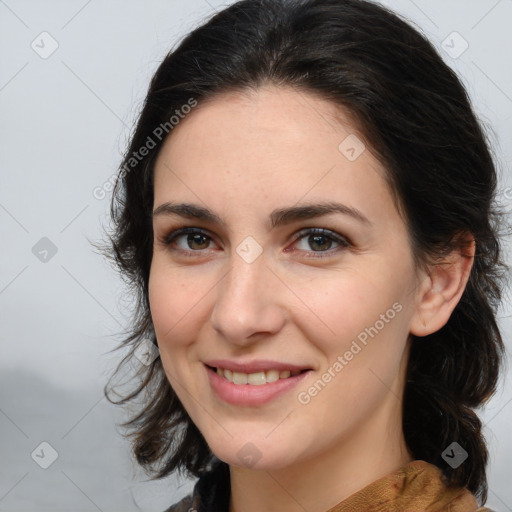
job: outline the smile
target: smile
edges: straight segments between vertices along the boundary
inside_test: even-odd
[[[269,361],[247,364],[235,364],[231,362],[220,361],[214,363],[209,361],[205,368],[211,389],[218,398],[232,405],[253,407],[260,406],[272,401],[288,393],[313,372],[310,368],[301,368],[297,366],[282,364]],[[226,368],[229,364],[230,368]]]
[[[275,382],[281,379],[285,379],[298,375],[302,372],[297,370],[292,371],[288,370],[282,370],[282,371],[274,369],[266,371],[261,371],[253,373],[246,373],[233,371],[228,369],[224,369],[219,367],[220,368],[215,368],[216,373],[225,379],[237,385],[244,385],[248,384],[257,386]]]

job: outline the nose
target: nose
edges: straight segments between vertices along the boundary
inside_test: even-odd
[[[211,322],[214,329],[229,343],[241,346],[250,345],[260,339],[262,334],[267,336],[278,333],[286,321],[286,312],[280,300],[285,287],[275,274],[275,271],[268,266],[263,253],[255,261],[248,263],[235,252],[230,260],[231,266],[225,277],[221,280],[216,288],[217,294],[211,316]]]

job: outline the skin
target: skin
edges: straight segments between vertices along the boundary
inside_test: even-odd
[[[410,333],[422,337],[444,326],[464,290],[472,263],[472,253],[450,255],[445,263],[425,270],[415,267],[406,225],[394,203],[381,165],[367,148],[352,162],[337,148],[346,137],[357,133],[348,116],[338,107],[309,93],[266,85],[254,91],[224,93],[195,108],[171,133],[161,150],[155,166],[155,209],[168,201],[193,203],[211,209],[225,222],[225,226],[174,215],[154,215],[153,223],[155,241],[149,286],[151,312],[164,369],[179,398],[215,454],[230,465],[232,494],[229,512],[327,510],[366,485],[413,460],[403,439],[401,409]],[[314,370],[299,387],[262,406],[237,406],[224,403],[210,387],[203,361],[220,358],[243,361],[266,359],[304,365]],[[369,220],[368,224],[339,212],[270,229],[268,218],[273,209],[331,200],[356,208]],[[397,303],[402,307],[307,405],[299,402],[297,394],[311,387],[350,347],[353,340]],[[328,238],[316,242],[295,235],[304,228],[325,228],[347,238],[352,245],[344,247]],[[264,252],[250,264],[235,251],[248,235],[255,239]],[[170,232],[184,226],[203,228],[207,237],[187,241],[186,233],[167,246],[163,241]],[[257,448],[257,462],[247,466],[237,453],[249,442]]]

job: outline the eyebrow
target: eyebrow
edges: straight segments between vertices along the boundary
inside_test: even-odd
[[[284,208],[274,210],[270,215],[270,222],[272,229],[281,226],[286,225],[298,220],[302,220],[314,218],[333,213],[340,213],[349,216],[367,226],[371,226],[374,224],[357,209],[337,202],[324,202]],[[177,215],[188,218],[201,220],[226,227],[226,223],[216,214],[207,208],[202,206],[189,203],[178,203],[166,202],[157,207],[153,213],[153,217],[164,215]]]

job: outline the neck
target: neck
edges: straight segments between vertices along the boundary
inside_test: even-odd
[[[367,485],[406,465],[413,460],[407,450],[402,431],[401,418],[401,403],[391,392],[387,406],[378,410],[366,424],[357,428],[342,441],[312,458],[298,461],[292,465],[284,468],[264,470],[255,470],[230,466],[231,496],[229,512],[259,512],[263,510],[270,512],[325,512]],[[390,415],[390,407],[397,413]],[[396,419],[390,422],[390,418]]]

